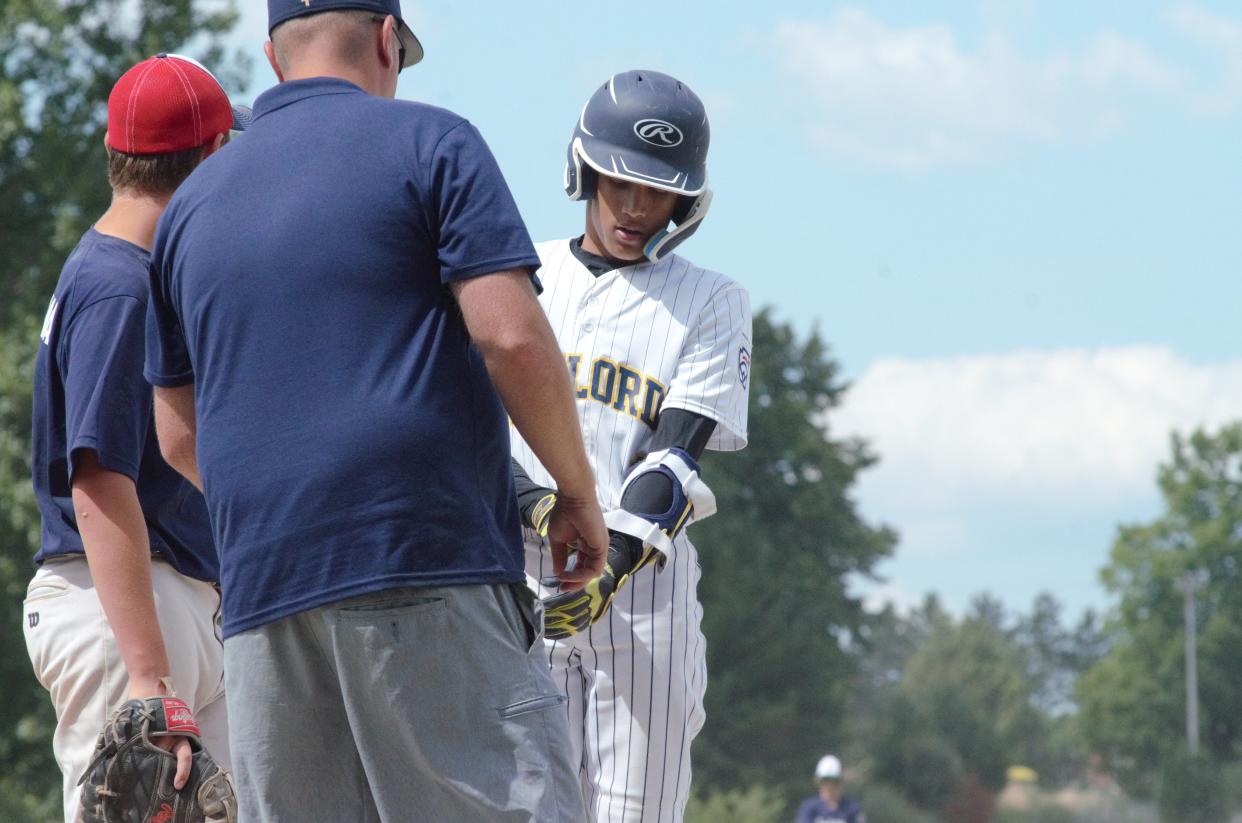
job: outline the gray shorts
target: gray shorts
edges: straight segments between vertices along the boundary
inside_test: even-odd
[[[522,584],[395,589],[343,600],[238,634],[225,641],[225,672],[234,770],[241,807],[241,823],[508,821],[581,823],[586,817],[576,769],[571,763],[564,699],[550,677],[542,640],[540,603]]]

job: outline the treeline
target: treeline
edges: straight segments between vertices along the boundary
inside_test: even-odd
[[[964,615],[949,614],[934,597],[906,613],[861,614],[845,606],[827,624],[803,623],[787,612],[782,625],[761,624],[770,592],[820,586],[829,600],[837,596],[835,571],[817,557],[818,570],[766,570],[754,594],[729,597],[713,588],[707,610],[728,611],[725,649],[709,659],[714,673],[727,669],[699,748],[698,799],[690,820],[762,823],[791,820],[794,801],[813,792],[809,772],[818,754],[831,750],[845,756],[854,794],[864,797],[870,823],[986,823],[990,821],[1062,823],[1223,823],[1242,808],[1242,755],[1239,749],[1242,690],[1242,422],[1216,430],[1171,435],[1169,458],[1156,471],[1164,511],[1152,522],[1120,526],[1100,579],[1116,604],[1105,616],[1089,612],[1070,620],[1052,594],[1041,595],[1026,612],[1009,612],[994,598],[981,594]],[[1189,752],[1187,741],[1183,580],[1194,579],[1200,750]],[[807,629],[833,639],[822,670],[801,651]],[[746,550],[748,535],[726,520],[717,538],[733,557]],[[871,560],[883,551],[883,534],[863,528],[855,543]],[[744,705],[756,728],[732,739],[734,705]],[[704,553],[704,581],[739,572],[715,567],[710,547]],[[805,714],[808,686],[830,715]],[[777,635],[744,633],[752,625],[769,625]],[[814,735],[785,734],[802,722],[815,729]],[[1021,776],[1035,784],[1012,785],[1013,766]],[[819,686],[806,677],[810,668],[823,673]],[[749,665],[757,657],[764,667],[756,676]],[[757,459],[770,444],[755,442]]]
[[[1034,771],[1045,788],[1069,786],[1084,780],[1093,764],[1092,753],[1081,733],[1074,687],[1082,674],[1106,656],[1108,646],[1101,620],[1090,612],[1072,626],[1064,626],[1061,606],[1052,595],[1041,595],[1026,614],[1009,614],[999,602],[985,595],[977,598],[966,615],[954,617],[932,596],[905,615],[892,608],[867,616],[845,649],[849,670],[837,673],[845,694],[827,734],[799,755],[793,771],[736,789],[705,775],[695,819],[707,820],[729,807],[729,820],[765,823],[792,819],[791,803],[814,792],[809,770],[819,754],[833,749],[847,762],[848,792],[862,797],[871,823],[913,823],[942,820],[950,823],[992,821],[1011,766],[1021,765]]]

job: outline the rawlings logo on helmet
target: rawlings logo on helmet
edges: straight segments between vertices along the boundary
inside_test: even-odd
[[[684,139],[682,132],[677,126],[660,119],[648,118],[636,122],[633,129],[638,137],[649,144],[664,148],[671,148],[680,145]]]

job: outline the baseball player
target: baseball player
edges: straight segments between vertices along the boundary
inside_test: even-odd
[[[544,599],[552,675],[567,695],[575,758],[593,821],[681,821],[690,790],[690,745],[704,722],[705,648],[696,589],[700,565],[685,528],[715,511],[715,501],[696,464],[704,449],[738,450],[746,444],[752,313],[745,288],[672,252],[700,226],[711,200],[706,168],[710,128],[702,102],[682,81],[653,71],[631,71],[614,75],[595,92],[582,111],[568,149],[565,189],[571,199],[586,201],[585,231],[580,237],[540,244],[542,303],[560,343],[575,389],[578,415],[611,536],[606,572],[580,592],[561,592],[548,577],[553,568],[542,531],[544,514],[556,496],[555,484],[523,440],[513,440],[520,505],[527,530],[527,574]]]
[[[268,0],[268,59],[281,82],[258,97],[247,136],[187,181],[170,203],[153,245],[146,374],[155,385],[155,422],[169,463],[204,488],[220,555],[230,736],[243,821],[521,821],[580,823],[585,815],[560,694],[545,665],[541,603],[525,585],[520,525],[511,472],[508,415],[567,493],[550,514],[549,532],[564,581],[580,586],[601,572],[608,539],[588,458],[577,430],[572,385],[533,284],[538,258],[500,169],[477,129],[454,112],[394,98],[399,71],[424,55],[396,0]],[[581,560],[571,572],[563,569],[566,544],[578,541]]]
[[[818,786],[817,796],[804,800],[799,809],[794,823],[866,823],[866,817],[857,801],[841,792],[842,764],[838,757],[830,754],[824,756],[818,761],[815,771],[815,779]]]
[[[42,519],[41,542],[23,610],[25,640],[35,674],[50,695],[58,719],[52,745],[64,779],[65,821],[79,819],[78,781],[92,759],[95,740],[108,716],[127,699],[177,694],[197,716],[208,748],[223,764],[228,762],[222,647],[216,628],[218,564],[203,497],[161,459],[151,419],[152,389],[143,379],[145,314],[149,295],[148,264],[155,227],[171,194],[203,160],[218,150],[241,118],[214,77],[196,61],[162,53],[134,66],[119,79],[109,96],[106,143],[112,204],[80,240],[64,265],[42,328],[34,381],[33,484]],[[188,777],[190,745],[163,739],[180,759],[173,783],[181,789]]]

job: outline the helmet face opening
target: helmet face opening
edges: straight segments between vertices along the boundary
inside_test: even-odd
[[[676,229],[658,234],[648,242],[648,257],[654,261],[694,233],[710,205],[706,161],[711,132],[703,104],[689,88],[673,77],[656,72],[639,70],[617,74],[595,92],[582,111],[568,147],[564,185],[566,193],[573,201],[593,198],[597,173],[681,195],[673,219]]]

